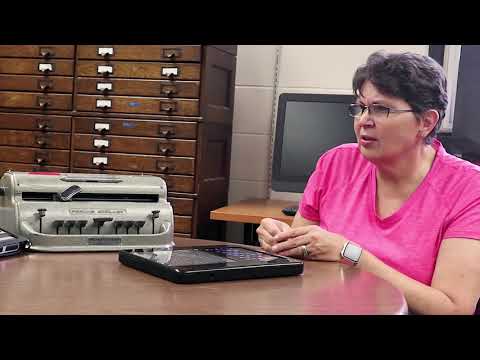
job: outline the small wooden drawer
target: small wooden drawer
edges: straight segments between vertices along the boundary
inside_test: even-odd
[[[200,85],[198,81],[183,81],[173,82],[165,80],[145,80],[123,79],[84,78],[77,78],[76,83],[77,93],[86,94],[122,95],[139,96],[167,97],[178,98],[199,98]]]
[[[103,153],[94,153],[90,152],[76,151],[73,155],[73,166],[78,167],[83,167],[103,169],[123,170],[145,172],[153,172],[175,174],[190,175],[194,175],[194,159],[181,157],[169,157],[146,155],[135,155],[112,153],[107,154]]]
[[[104,97],[92,95],[77,95],[76,100],[76,111],[98,111],[107,112],[130,113],[157,114],[187,116],[199,116],[199,100],[195,99],[177,99],[155,98],[134,97],[112,96]]]
[[[170,197],[166,200],[171,204],[175,215],[192,215],[193,213],[193,209],[194,201],[193,199],[181,198]]]
[[[192,227],[192,217],[188,216],[183,216],[175,215],[174,218],[174,231],[180,233],[191,233]]]
[[[39,131],[7,130],[1,129],[0,132],[0,145],[7,146],[16,146],[33,147],[53,149],[63,149],[70,150],[70,135],[68,134],[51,132],[47,133]]]
[[[114,136],[110,135],[106,136],[74,134],[74,150],[111,152],[148,154],[166,156],[180,156],[193,157],[196,153],[196,141],[192,140],[175,140],[163,139],[165,140],[151,138],[139,137]]]
[[[73,78],[69,77],[47,77],[27,75],[0,75],[0,90],[19,91],[31,91],[36,92],[40,91],[44,92],[67,93],[73,93]]]
[[[5,162],[0,162],[0,175],[9,170],[13,171],[32,172],[51,172],[68,173],[70,168],[66,167],[46,166],[30,164],[13,163]]]
[[[69,166],[69,156],[70,152],[67,150],[49,150],[29,148],[15,147],[0,146],[0,161],[26,163],[44,166]]]
[[[194,184],[194,180],[192,176],[179,175],[175,175],[155,174],[152,173],[148,175],[156,175],[161,177],[166,182],[167,186],[167,190],[170,192],[191,193],[195,192]]]
[[[96,77],[102,76],[106,78],[127,78],[150,79],[173,80],[200,80],[200,64],[180,64],[144,62],[122,62],[114,61],[110,62],[86,60],[79,60],[77,63],[77,76]]]
[[[158,176],[165,180],[167,187],[168,192],[189,193],[194,193],[194,180],[193,176],[177,175],[169,175],[154,173],[142,172],[142,174],[149,175]],[[78,173],[96,173],[115,174],[134,175],[138,175],[141,173],[129,171],[107,170],[96,169],[80,168],[73,168],[71,172]]]
[[[37,58],[42,58],[46,59],[51,58],[58,58],[73,59],[74,55],[75,45],[0,45],[0,57],[14,57]]]
[[[38,115],[15,113],[0,113],[0,129],[25,130],[40,130],[44,132],[48,132],[52,131],[57,132],[66,132],[70,133],[71,129],[71,117],[67,116],[47,115]]]
[[[79,45],[77,49],[79,59],[101,59],[124,60],[162,61],[197,62],[201,60],[201,45]]]
[[[109,118],[73,117],[74,123],[75,133],[105,134],[135,136],[146,136],[162,138],[191,139],[196,139],[197,135],[197,123],[191,122],[157,121]],[[0,123],[1,125],[1,116]]]
[[[74,67],[73,64],[73,60],[49,60],[27,59],[4,58],[0,58],[0,73],[5,74],[20,74],[43,75],[49,75],[72,76]]]
[[[0,94],[0,107],[11,108],[20,108],[44,110],[72,110],[72,95],[68,94],[51,94],[35,93],[13,92],[2,92]]]

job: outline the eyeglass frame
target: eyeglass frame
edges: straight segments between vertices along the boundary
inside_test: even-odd
[[[390,108],[386,106],[378,104],[373,104],[369,106],[354,103],[349,105],[349,111],[349,115],[354,118],[360,118],[365,112],[365,110],[368,110],[368,113],[371,114],[370,107],[375,106],[384,108],[388,110],[386,114],[387,119],[391,112],[392,113],[397,113],[412,112],[416,112],[415,110],[411,109],[396,109]],[[359,106],[362,110],[360,114],[358,115],[352,115],[350,111],[351,106]]]

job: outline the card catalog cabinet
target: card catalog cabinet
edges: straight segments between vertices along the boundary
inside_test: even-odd
[[[212,45],[0,45],[0,173],[9,170],[51,172],[66,172],[153,175],[162,177],[167,182],[169,199],[174,210],[176,236],[214,238],[219,235],[218,225],[209,220],[209,211],[227,204],[228,191],[236,59],[236,46]]]

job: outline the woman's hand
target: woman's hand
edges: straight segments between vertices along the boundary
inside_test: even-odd
[[[291,227],[287,224],[278,220],[273,219],[269,218],[263,218],[259,226],[256,231],[257,232],[260,244],[263,250],[270,252],[272,251],[271,246],[275,245],[277,241],[274,241],[274,236],[283,232],[291,229]]]
[[[341,261],[340,253],[344,245],[348,241],[344,237],[338,234],[327,231],[316,225],[310,225],[290,229],[277,234],[273,238],[271,243],[276,245],[271,246],[271,252],[286,256],[315,260],[332,261]]]

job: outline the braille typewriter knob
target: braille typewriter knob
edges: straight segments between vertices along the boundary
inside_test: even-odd
[[[126,234],[128,234],[129,228],[133,226],[132,225],[135,223],[132,221],[125,221],[124,226],[126,229]]]
[[[79,220],[78,222],[77,220],[77,225],[79,229],[79,233],[82,234],[82,228],[86,226],[87,222],[87,220]]]
[[[48,209],[42,208],[38,209],[37,209],[39,216],[39,232],[42,233],[42,218],[44,217],[47,210]]]
[[[121,221],[114,221],[113,226],[114,224],[115,234],[118,234],[118,228],[123,226],[123,223],[125,222]]]
[[[107,222],[114,220],[112,219],[114,218],[94,218],[93,221],[94,223],[97,227],[97,234],[100,234],[100,227],[102,227],[106,221]]]
[[[67,233],[70,234],[71,230],[71,228],[75,225],[75,221],[73,220],[69,220],[64,222],[64,227],[68,228],[67,229]]]
[[[56,234],[59,234],[59,229],[64,223],[64,221],[62,220],[57,220],[53,222],[53,226],[57,227],[56,228]]]
[[[154,234],[155,226],[155,219],[158,218],[159,218],[159,212],[161,211],[157,210],[153,210],[152,213],[152,234]]]
[[[135,226],[137,230],[137,234],[139,234],[140,227],[141,229],[144,226],[145,222],[146,221],[136,221],[135,224]]]

